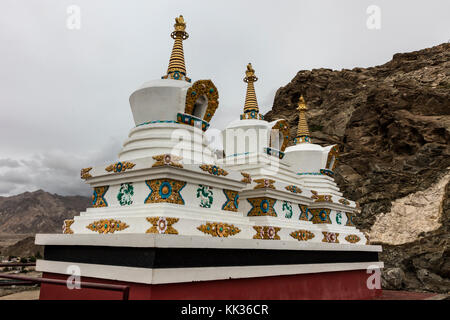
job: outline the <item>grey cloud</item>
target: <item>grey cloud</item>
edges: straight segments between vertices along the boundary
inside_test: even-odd
[[[4,159],[0,159],[0,167],[16,168],[20,166],[20,164],[17,160],[6,158]]]

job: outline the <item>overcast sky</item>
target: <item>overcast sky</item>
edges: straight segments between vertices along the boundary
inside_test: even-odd
[[[183,14],[190,37],[184,44],[187,73],[191,80],[212,79],[220,92],[220,105],[210,125],[219,129],[238,117],[242,109],[246,88],[242,80],[247,62],[251,62],[259,79],[255,86],[262,114],[271,109],[276,90],[290,81],[298,71],[322,67],[336,69],[375,66],[389,61],[394,53],[417,50],[450,41],[450,1],[377,1],[353,0],[349,1],[299,0],[206,0],[179,1],[97,0],[0,0],[0,195],[10,195],[40,189],[59,194],[90,194],[90,189],[79,178],[79,168],[115,162],[123,141],[134,124],[128,102],[129,95],[143,83],[165,74],[173,42],[169,35],[173,29],[174,17]],[[80,29],[68,29],[68,8],[71,4],[80,8]],[[369,29],[367,8],[375,4],[380,10],[380,29]]]

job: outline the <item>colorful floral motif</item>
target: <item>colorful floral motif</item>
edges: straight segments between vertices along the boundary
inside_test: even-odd
[[[274,206],[276,202],[276,199],[264,197],[260,197],[258,198],[249,198],[247,199],[249,203],[250,203],[252,207],[248,213],[247,216],[272,216],[276,217],[277,215]]]
[[[99,187],[95,187],[94,189],[94,192],[92,198],[93,207],[95,208],[102,207],[106,207],[109,205],[108,204],[104,197],[109,188],[109,186],[103,186]]]
[[[132,183],[122,183],[120,187],[119,191],[117,195],[117,198],[121,206],[130,205],[133,203],[132,198],[134,194],[134,188]]]
[[[63,225],[63,234],[72,234],[74,233],[72,229],[71,230],[71,226],[74,222],[74,220],[72,219],[66,219],[68,220],[64,220]]]
[[[258,184],[253,188],[255,189],[268,188],[272,189],[276,189],[274,185],[273,185],[275,182],[275,180],[269,179],[254,179],[254,183],[255,182]]]
[[[85,180],[92,177],[92,175],[88,172],[93,169],[91,168],[93,167],[89,167],[87,168],[83,168],[80,173],[81,179],[84,179]]]
[[[103,220],[95,221],[85,227],[93,231],[100,233],[100,234],[113,233],[116,231],[121,231],[129,227],[126,223],[124,223],[119,220],[112,219],[106,220],[107,219]]]
[[[306,241],[314,238],[315,237],[314,233],[311,232],[307,230],[297,230],[295,231],[290,233],[290,236],[299,241]]]
[[[135,165],[134,163],[128,162],[124,161],[126,162],[118,162],[114,164],[112,164],[105,168],[105,170],[109,172],[114,171],[112,172],[118,173],[126,171],[128,169],[132,169]]]
[[[182,159],[182,157],[174,155],[168,154],[163,154],[161,155],[157,155],[152,157],[152,158],[157,161],[152,165],[152,167],[165,166],[171,166],[180,168],[184,168],[182,164],[178,162]]]
[[[310,208],[308,209],[312,216],[313,216],[311,220],[314,224],[331,224],[330,213],[331,213],[331,209],[321,208]]]
[[[282,208],[284,214],[285,212],[285,218],[289,218],[288,219],[292,218],[293,213],[292,206],[288,201],[283,201]]]
[[[332,199],[332,195],[318,195],[317,191],[311,190],[312,195],[313,194],[311,197],[312,199],[316,199],[315,200],[314,202],[333,202]]]
[[[161,202],[183,205],[185,204],[184,200],[181,195],[181,191],[186,184],[186,182],[170,179],[165,178],[161,179],[146,180],[145,181],[150,190],[150,193],[143,203],[147,204],[152,203],[163,203]]]
[[[356,243],[360,241],[362,239],[359,236],[352,234],[348,235],[345,238],[346,241],[352,243]]]
[[[229,190],[223,189],[223,191],[226,197],[226,201],[222,207],[222,210],[238,212],[239,200],[239,195],[238,191]]]
[[[302,190],[298,187],[294,185],[289,185],[285,187],[285,189],[293,193],[299,194],[302,193]]]
[[[334,175],[334,172],[328,169],[320,169],[319,172],[324,175],[331,177],[335,176]]]
[[[324,237],[323,236],[322,242],[333,243],[339,243],[338,237],[339,235],[339,233],[329,232],[324,232],[326,231],[322,232]]]
[[[253,237],[253,239],[275,240],[280,240],[280,236],[278,235],[278,231],[282,228],[277,227],[267,226],[253,226],[254,230],[255,228],[256,233]]]
[[[228,175],[228,172],[221,168],[217,166],[213,165],[208,165],[204,164],[199,166],[202,170],[207,172],[213,175],[220,176],[224,176]]]
[[[208,234],[214,237],[225,237],[232,236],[240,232],[241,230],[233,225],[231,225],[224,223],[211,223],[207,222],[206,224],[203,224],[196,228],[200,231],[206,234]]]
[[[172,225],[179,221],[179,219],[177,218],[161,217],[147,217],[146,220],[153,225],[152,226],[152,227],[145,231],[148,233],[171,234],[178,234],[178,232]]]
[[[199,185],[198,189],[197,190],[197,196],[200,200],[200,202],[199,206],[203,208],[211,208],[211,206],[213,202],[213,192],[212,187],[204,185]]]

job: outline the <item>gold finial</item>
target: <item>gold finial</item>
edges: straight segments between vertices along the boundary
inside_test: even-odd
[[[254,85],[253,83],[259,79],[255,76],[255,72],[252,67],[251,63],[248,63],[246,71],[246,77],[242,80],[247,83],[247,89],[244,107],[244,114],[241,115],[241,119],[262,119],[262,115],[258,113],[259,111]]]
[[[295,144],[304,143],[311,143],[309,130],[306,117],[307,106],[305,101],[302,95],[301,95],[299,99],[298,106],[297,110],[299,110],[299,116],[297,134],[296,138],[294,140]]]
[[[174,30],[171,34],[171,37],[175,40],[174,43],[168,67],[167,74],[161,78],[164,79],[168,79],[191,81],[186,75],[186,70],[184,56],[183,46],[182,41],[187,39],[189,36],[185,30],[186,28],[186,24],[182,15],[175,18]]]

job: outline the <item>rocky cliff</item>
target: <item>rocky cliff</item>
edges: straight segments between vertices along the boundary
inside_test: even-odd
[[[326,69],[300,70],[289,84],[278,89],[274,101],[273,109],[264,116],[269,121],[284,117],[289,122],[291,139],[295,136],[298,117],[296,109],[299,96],[303,95],[309,107],[308,120],[313,142],[324,145],[339,144],[341,153],[335,176],[337,182],[346,197],[360,203],[362,209],[355,221],[358,227],[370,234],[372,242],[385,244],[381,257],[385,262],[384,285],[389,288],[402,288],[450,291],[449,278],[450,265],[448,245],[449,241],[448,216],[449,179],[450,155],[450,43],[445,43],[434,47],[414,52],[395,54],[392,60],[380,66],[337,71]]]

